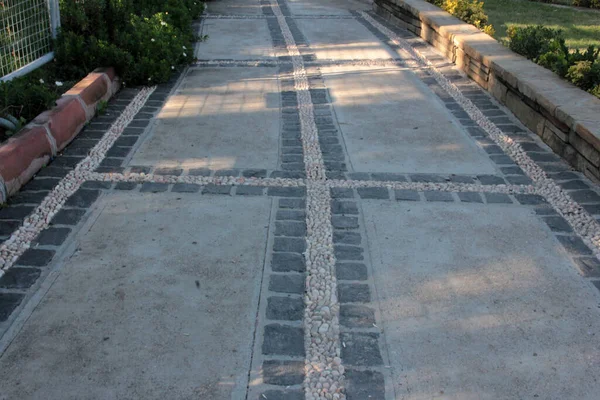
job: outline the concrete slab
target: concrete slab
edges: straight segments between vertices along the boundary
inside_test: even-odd
[[[207,3],[207,12],[210,14],[237,15],[262,15],[262,7],[260,4],[260,0],[220,0],[217,2],[211,2]]]
[[[239,168],[257,168],[276,169],[279,149],[280,101],[279,87],[276,68],[200,68],[190,70],[175,94],[166,103],[157,117],[157,122],[151,134],[131,160],[133,165],[156,165],[168,167],[179,166],[186,168],[202,167],[216,169]]]
[[[378,293],[397,399],[478,399],[596,399],[600,390],[597,372],[600,367],[600,348],[597,337],[600,331],[599,292],[578,275],[566,254],[549,230],[526,208],[510,206],[375,202],[365,201],[363,207],[373,260],[374,280]]]
[[[357,171],[366,171],[416,173],[444,173],[477,174],[495,173],[496,169],[483,150],[477,146],[435,95],[409,71],[396,67],[377,67],[337,66],[321,68],[325,82],[331,94],[335,111],[346,145],[352,167]]]
[[[201,35],[208,35],[207,40],[197,43],[196,57],[199,59],[233,59],[237,60],[260,59],[270,58],[275,56],[269,31],[266,20],[262,19],[235,20],[219,19],[208,19],[203,22]]]
[[[244,399],[246,392],[271,205],[271,199],[264,197],[201,196],[194,194],[172,193],[150,194],[122,192],[112,194],[102,200],[100,215],[91,228],[78,236],[79,244],[76,252],[64,258],[60,275],[0,360],[0,369],[6,373],[0,381],[0,399]]]
[[[350,11],[364,11],[372,9],[372,2],[365,0],[330,0],[326,2],[318,0],[289,0],[287,3],[292,15],[350,15]]]
[[[305,19],[297,19],[296,23],[310,44],[310,52],[315,54],[317,59],[333,59],[337,60],[358,59],[388,59],[397,56],[380,41],[365,27],[357,21],[347,19],[335,20],[335,19],[324,21]]]

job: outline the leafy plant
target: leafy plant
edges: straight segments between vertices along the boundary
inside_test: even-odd
[[[600,0],[573,0],[572,4],[575,6],[582,7],[600,9]]]
[[[483,8],[484,3],[476,0],[426,0],[432,3],[465,22],[473,25],[489,35],[493,35],[495,32],[493,26],[488,23],[488,17]]]
[[[600,61],[590,62],[592,61],[579,61],[570,67],[566,76],[572,83],[585,90],[592,92],[600,86]]]
[[[191,47],[195,37],[192,27],[192,21],[204,11],[204,2],[189,0],[87,0],[83,2],[74,2],[70,0],[61,0],[61,18],[64,22],[56,43],[55,53],[57,61],[65,67],[65,74],[69,76],[82,75],[101,65],[113,65],[126,84],[153,84],[167,81],[175,68],[193,61]]]
[[[551,70],[560,76],[568,80],[580,88],[600,97],[600,49],[590,45],[583,53],[579,50],[572,51],[566,46],[562,31],[539,26],[511,27],[508,31],[510,41],[509,46],[512,50],[524,56],[542,66]]]
[[[556,49],[563,47],[565,42],[562,31],[548,28],[541,25],[522,27],[510,26],[507,32],[509,37],[509,48],[513,51],[526,57],[536,62],[541,55],[550,52],[551,47]]]
[[[96,108],[97,115],[103,115],[106,113],[106,109],[108,105],[107,101],[103,100],[100,100],[97,104],[97,110]]]

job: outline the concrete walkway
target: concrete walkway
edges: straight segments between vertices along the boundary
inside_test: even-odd
[[[8,262],[0,282],[0,399],[249,399],[254,400],[361,399],[597,399],[600,392],[600,308],[598,245],[591,239],[598,226],[593,209],[600,200],[596,186],[569,168],[505,111],[422,41],[368,13],[371,4],[357,0],[218,0],[211,3],[199,29],[210,38],[195,49],[199,61],[170,84],[154,89],[125,91],[112,106],[124,110],[95,147],[98,164],[81,164],[73,170],[79,174],[69,193],[52,208],[31,210],[50,221],[16,262]],[[91,140],[93,126],[76,140]]]

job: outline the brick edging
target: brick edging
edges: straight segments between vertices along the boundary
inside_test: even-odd
[[[58,99],[55,107],[40,114],[27,125],[16,135],[0,146],[0,203],[5,202],[9,196],[15,193],[37,173],[52,158],[72,141],[82,129],[94,116],[100,101],[107,101],[120,89],[120,81],[113,68],[97,68],[80,81]]]
[[[600,99],[561,79],[552,72],[513,52],[473,26],[463,22],[424,0],[374,0],[373,7],[376,13],[390,22],[421,37],[438,49],[472,79],[513,112],[525,125],[539,136],[558,154],[593,180],[600,180]]]

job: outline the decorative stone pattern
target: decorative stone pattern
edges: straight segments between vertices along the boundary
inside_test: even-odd
[[[267,303],[264,317],[265,327],[262,348],[262,375],[263,383],[275,387],[266,389],[261,396],[268,398],[287,398],[292,395],[304,399],[302,385],[305,375],[304,361],[305,357],[303,324],[304,310],[304,283],[306,279],[306,265],[303,254],[306,249],[306,201],[303,192],[302,197],[292,198],[282,197],[277,200],[277,208],[275,214],[275,228],[270,267],[265,277],[268,281],[268,292],[262,295],[263,300]]]
[[[260,348],[262,378],[265,385],[260,397],[270,399],[320,399],[385,398],[386,366],[385,353],[380,350],[380,327],[358,201],[408,201],[516,205],[530,207],[573,257],[582,275],[599,279],[598,247],[587,247],[597,237],[580,233],[596,232],[583,210],[600,215],[600,197],[579,174],[566,170],[556,157],[536,144],[482,92],[452,70],[437,70],[436,55],[421,45],[418,54],[403,38],[365,13],[352,16],[407,59],[330,61],[361,65],[407,65],[442,101],[502,172],[497,175],[400,174],[346,171],[346,158],[328,94],[318,67],[330,62],[326,60],[315,61],[306,40],[294,22],[285,3],[261,1],[269,29],[278,58],[264,61],[204,60],[197,65],[227,67],[239,65],[278,66],[281,80],[282,130],[280,170],[251,169],[208,170],[123,165],[168,93],[169,88],[146,89],[123,100],[125,120],[93,122],[51,167],[17,196],[21,200],[15,206],[0,210],[0,237],[11,235],[9,251],[19,250],[20,257],[0,280],[0,322],[6,320],[45,269],[59,247],[104,190],[140,191],[144,196],[167,191],[197,195],[250,196],[274,196],[277,203],[273,224],[273,236],[263,298],[265,323]],[[55,186],[63,189],[58,199],[41,210],[35,203],[51,197]],[[21,231],[20,222],[36,215],[44,221]],[[567,194],[576,202],[561,203]]]
[[[381,331],[377,323],[372,287],[373,283],[370,278],[368,253],[364,249],[366,242],[362,235],[360,210],[357,204],[354,192],[347,193],[342,199],[337,197],[339,193],[332,190],[331,208],[334,231],[333,240],[336,258],[336,275],[338,282],[338,295],[340,303],[340,339],[342,343],[341,359],[346,370],[346,380],[345,385],[347,398],[385,398],[384,362],[379,344],[379,339]],[[388,199],[388,188],[358,188],[357,192],[361,198],[380,198],[379,193],[383,189]]]
[[[262,19],[275,18],[274,14],[267,12],[269,11],[264,12],[264,7],[263,9],[264,15],[242,15],[226,14],[228,15],[220,14],[209,14],[203,15],[202,19]],[[326,14],[318,15],[302,15],[294,16],[294,18],[299,19],[352,19],[352,16],[340,15],[332,15]],[[284,16],[289,16],[289,10]],[[260,3],[264,5],[269,3]]]
[[[290,13],[286,6],[282,8],[275,1],[271,1],[271,7],[281,29],[289,55],[292,61],[295,86],[300,117],[301,137],[303,145],[307,179],[307,193],[306,222],[307,230],[305,259],[307,271],[304,324],[306,359],[304,390],[306,399],[345,399],[343,381],[344,368],[341,364],[341,349],[339,341],[339,305],[337,299],[337,285],[335,275],[335,257],[333,252],[329,189],[323,182],[326,178],[323,158],[319,144],[318,132],[308,79],[301,55],[284,15]],[[291,27],[295,32],[298,27]]]
[[[416,66],[427,68],[431,76],[446,92],[455,102],[459,104],[466,114],[476,122],[479,128],[487,133],[490,139],[508,155],[525,173],[534,183],[537,193],[545,197],[548,202],[553,205],[560,215],[565,218],[577,233],[582,237],[584,241],[594,249],[596,256],[600,255],[600,226],[596,220],[552,179],[548,177],[544,169],[521,147],[521,143],[507,135],[478,108],[476,104],[468,98],[424,56],[415,49],[405,40],[367,14],[361,13],[362,17],[370,24],[386,35],[393,42],[409,55]],[[541,161],[557,161],[550,156],[540,157]]]
[[[155,88],[143,88],[121,115],[106,134],[90,151],[89,155],[82,160],[45,198],[32,214],[25,218],[22,226],[5,242],[0,247],[0,265],[3,271],[10,267],[30,246],[32,241],[49,223],[54,215],[59,211],[70,196],[74,194],[85,180],[90,172],[103,162],[104,157],[107,151],[118,138],[124,129],[144,104]]]
[[[375,0],[374,9],[378,14],[395,24],[421,37],[434,46],[471,78],[511,110],[525,125],[539,136],[558,154],[579,170],[594,179],[600,179],[600,157],[599,120],[590,119],[591,115],[600,115],[600,102],[591,95],[562,80],[551,72],[515,54],[476,28],[457,19],[430,4],[420,0]]]
[[[400,59],[389,59],[363,60],[359,59],[353,60],[347,60],[325,59],[315,60],[312,54],[305,54],[303,58],[305,66],[368,66],[375,67],[398,66],[404,66],[404,62]],[[275,67],[275,66],[292,64],[291,61],[283,57],[271,60],[242,60],[220,59],[200,59],[195,62],[194,66],[199,67]]]

